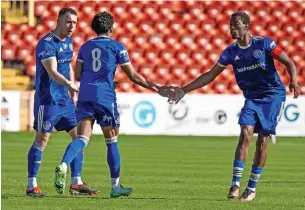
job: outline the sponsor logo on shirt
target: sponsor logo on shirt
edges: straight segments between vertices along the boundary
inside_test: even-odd
[[[71,62],[71,58],[67,58],[65,59],[61,59],[57,60],[58,63],[62,63]]]
[[[237,68],[237,72],[241,73],[241,72],[253,70],[260,68],[265,68],[265,62],[261,62],[261,63],[254,64],[250,66],[248,66],[241,68]]]

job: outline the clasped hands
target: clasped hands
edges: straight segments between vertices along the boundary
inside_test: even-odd
[[[159,87],[157,93],[158,91],[158,94],[164,97],[167,97],[170,104],[176,104],[184,97],[185,93],[185,92],[182,88],[174,86],[161,86],[163,87]]]

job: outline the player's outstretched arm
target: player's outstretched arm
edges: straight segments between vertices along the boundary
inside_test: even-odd
[[[290,76],[290,83],[289,87],[291,92],[294,91],[294,98],[297,98],[300,94],[300,89],[297,80],[297,76],[296,67],[294,63],[285,52],[281,52],[281,53],[276,59],[285,66]]]
[[[148,89],[155,91],[159,94],[164,97],[168,97],[172,95],[173,93],[171,90],[170,92],[168,87],[161,87],[148,81],[142,76],[136,72],[132,64],[130,63],[122,66],[121,67],[126,74],[130,80],[136,84]]]
[[[172,96],[169,101],[171,102],[173,101],[177,104],[184,96],[187,93],[193,90],[197,89],[206,85],[210,83],[215,80],[215,78],[226,68],[217,64],[211,69],[211,70],[201,75],[193,81],[187,85],[181,88],[175,87],[174,90],[175,94],[173,94],[173,98]]]
[[[48,73],[52,80],[61,85],[68,86],[69,88],[70,89],[74,91],[78,91],[78,89],[74,84],[72,81],[68,80],[61,74],[57,71],[57,63],[56,58],[49,58],[51,59],[43,60],[42,63],[44,67]]]

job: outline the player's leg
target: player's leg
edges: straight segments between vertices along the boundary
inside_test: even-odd
[[[127,196],[131,194],[132,190],[131,188],[126,188],[121,185],[119,181],[120,179],[120,154],[118,145],[119,123],[119,114],[117,108],[117,103],[113,103],[105,106],[98,104],[96,105],[96,109],[98,114],[97,121],[101,127],[104,134],[105,140],[107,147],[107,161],[109,166],[111,181],[112,186],[110,196],[116,198],[122,196]]]
[[[93,192],[97,192],[99,190],[91,190],[87,184],[83,182],[81,178],[81,174],[83,166],[84,154],[83,150],[82,149],[72,161],[70,165],[71,169],[71,183],[70,188],[69,190],[70,194],[77,195],[84,195],[93,194]],[[76,114],[75,105],[71,103],[71,104],[67,105],[62,108],[62,111],[63,115],[61,119],[55,127],[58,130],[64,130],[71,136],[72,140],[78,139],[77,138],[77,129]]]
[[[46,194],[42,193],[37,183],[37,177],[36,179],[41,164],[42,158],[42,154],[47,145],[47,143],[51,134],[52,133],[46,133],[36,132],[35,140],[34,141],[28,153],[28,184],[26,192],[26,195],[33,197],[44,197],[45,195]]]
[[[257,111],[260,124],[258,131],[259,132],[256,144],[256,150],[253,162],[251,173],[246,190],[245,190],[240,199],[244,201],[251,201],[255,198],[256,194],[256,186],[259,179],[263,171],[264,166],[266,161],[268,145],[270,134],[275,135],[276,126],[280,118],[281,112],[284,106],[283,102],[275,100],[269,103],[259,104]]]
[[[256,114],[251,105],[251,101],[246,100],[245,104],[240,114],[239,122],[241,129],[241,130],[238,143],[235,152],[235,158],[233,162],[233,170],[232,183],[227,196],[230,199],[235,199],[239,197],[240,182],[242,175],[245,163],[247,161],[248,155],[248,149],[254,133],[254,127],[256,123]]]
[[[256,144],[256,150],[253,162],[251,173],[246,190],[245,190],[240,199],[246,201],[250,201],[254,199],[256,195],[255,192],[257,183],[263,171],[267,156],[267,151],[269,139],[269,135],[259,133],[258,136]]]
[[[67,147],[62,160],[62,163],[56,167],[55,172],[55,180],[54,185],[58,193],[61,194],[64,192],[65,186],[66,175],[68,166],[78,154],[78,153],[86,147],[89,141],[91,134],[92,130],[91,126],[93,119],[90,117],[84,119],[79,122],[77,127],[78,133],[77,131],[78,135],[77,138],[72,141]]]
[[[83,166],[84,156],[84,150],[81,150],[73,160],[70,165],[71,169],[71,183],[69,191],[70,194],[75,195],[94,195],[99,193],[100,191],[96,189],[90,189],[89,185],[85,182],[83,182],[81,178],[81,174]],[[77,140],[77,129],[76,127],[69,131],[70,136],[75,140],[76,138]],[[92,124],[91,127],[93,126],[94,120],[92,120]]]
[[[111,186],[112,186],[110,195],[112,198],[116,198],[122,196],[128,196],[131,194],[132,190],[131,188],[127,188],[123,187],[120,183],[120,154],[118,144],[118,139],[119,129],[111,126],[104,126],[106,127],[102,127],[107,147],[107,160],[110,172],[111,182]]]
[[[248,156],[248,151],[249,145],[253,136],[254,128],[253,126],[241,125],[241,132],[239,138],[239,139],[235,152],[235,158],[233,162],[233,170],[232,183],[227,197],[230,199],[235,199],[239,197],[240,180],[241,180],[242,175],[245,163],[246,163]]]
[[[44,106],[43,105],[34,108],[34,128],[36,131],[35,139],[28,153],[28,186],[26,191],[26,195],[34,197],[44,197],[46,194],[42,193],[37,183],[37,176],[42,160],[42,154],[47,145],[49,139],[55,123],[57,122],[58,118],[56,114],[56,107],[50,106]]]
[[[71,185],[82,185],[83,183],[81,177],[81,173],[83,168],[84,154],[83,150],[82,149],[72,161],[70,165],[71,171]],[[71,136],[72,140],[77,139],[77,127],[75,127],[70,130],[67,130],[68,134]]]
[[[78,123],[77,128],[77,136],[68,146],[63,157],[62,162],[59,166],[56,167],[55,172],[55,180],[54,184],[56,189],[58,193],[62,194],[64,190],[65,186],[65,182],[67,169],[68,165],[70,165],[73,160],[84,148],[87,145],[92,132],[92,125],[94,121],[95,120],[91,117],[94,116],[94,111],[91,107],[90,103],[79,102],[78,104],[78,108],[76,110],[76,115]]]

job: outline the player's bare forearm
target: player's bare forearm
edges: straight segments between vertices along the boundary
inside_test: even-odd
[[[160,87],[148,81],[143,77],[136,72],[132,65],[133,64],[126,64],[128,65],[120,66],[127,75],[130,80],[138,85],[142,86],[143,87],[151,90],[156,91],[158,92],[159,88]]]
[[[208,73],[205,73],[201,75],[193,81],[187,85],[182,88],[185,93],[189,92],[202,87],[208,84],[214,80],[215,79],[211,73],[210,72],[206,72]]]
[[[285,52],[283,52],[278,56],[277,60],[284,65],[285,65],[286,68],[290,76],[291,82],[292,83],[297,83],[297,72],[296,67],[294,63],[288,56]]]
[[[158,92],[159,88],[160,87],[148,81],[143,77],[140,75],[136,73],[129,79],[136,84],[141,86],[147,89],[148,89]]]
[[[72,67],[72,64],[70,64],[70,80],[73,82],[75,82],[75,75],[74,71]]]
[[[215,65],[210,71],[205,73],[201,75],[189,84],[185,86],[182,88],[185,93],[189,92],[196,89],[200,88],[212,82],[225,68],[218,65]]]

